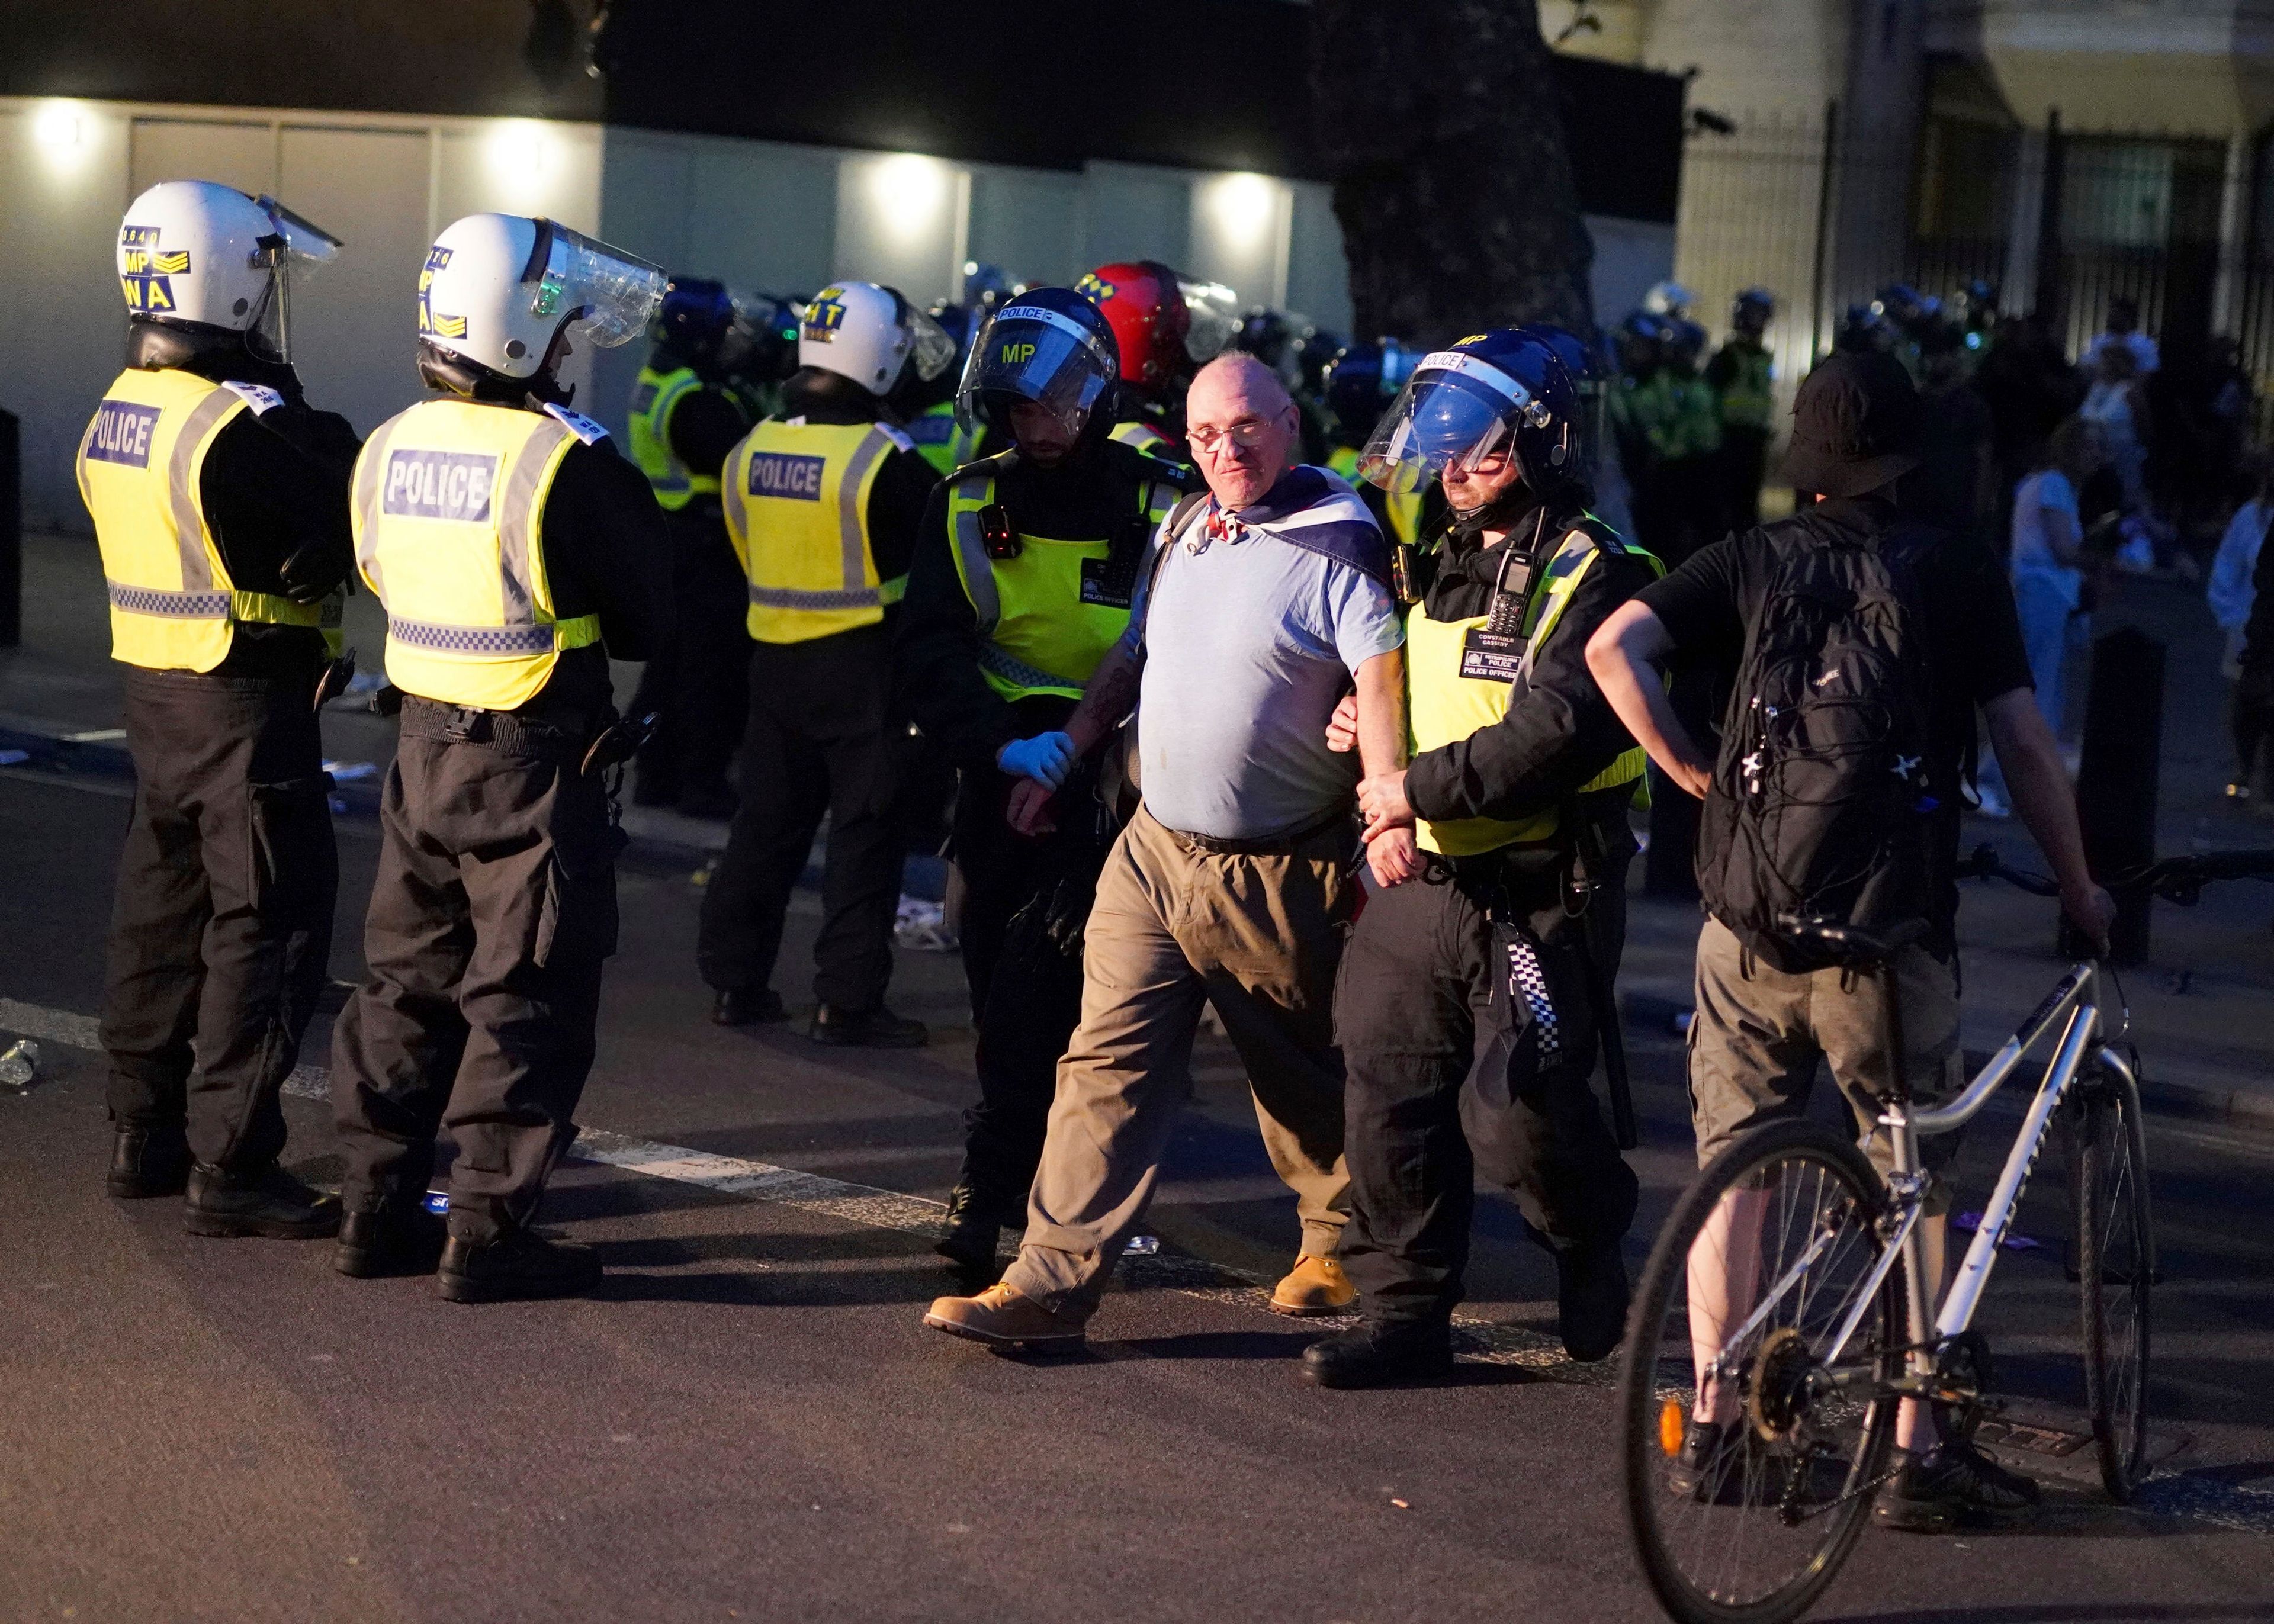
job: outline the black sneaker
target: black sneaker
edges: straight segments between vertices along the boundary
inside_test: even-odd
[[[1629,1305],[1629,1281],[1620,1244],[1615,1242],[1556,1252],[1561,1338],[1571,1359],[1580,1362],[1598,1362],[1615,1352],[1621,1343]]]
[[[319,1192],[274,1165],[256,1174],[234,1174],[200,1162],[191,1169],[185,1186],[185,1229],[192,1235],[212,1237],[259,1237],[286,1239],[320,1239],[334,1236],[341,1226],[342,1212],[338,1197]]]
[[[122,1123],[115,1124],[112,1157],[106,1178],[106,1192],[115,1199],[135,1199],[178,1195],[185,1189],[192,1158],[180,1125],[157,1126]]]
[[[406,1211],[392,1207],[344,1214],[331,1262],[337,1272],[357,1279],[434,1274],[447,1239],[446,1219],[419,1205]]]
[[[1894,1477],[1881,1491],[1874,1507],[1874,1519],[1882,1526],[1905,1531],[1945,1532],[1964,1521],[2004,1516],[2024,1511],[2038,1504],[2039,1490],[2034,1480],[2006,1470],[1969,1443],[1946,1441],[1923,1457],[1899,1451],[1900,1465]]]
[[[1779,1462],[1760,1447],[1751,1429],[1742,1421],[1728,1423],[1700,1422],[1693,1417],[1688,1423],[1681,1449],[1666,1474],[1665,1484],[1670,1494],[1704,1505],[1729,1506],[1773,1504],[1781,1495],[1785,1479]]]
[[[605,1273],[596,1255],[584,1245],[550,1238],[526,1229],[516,1229],[487,1241],[450,1236],[443,1250],[437,1275],[439,1295],[447,1300],[462,1303],[556,1298],[584,1295],[599,1284]]]
[[[1449,1325],[1441,1320],[1370,1320],[1352,1329],[1324,1338],[1304,1350],[1300,1373],[1307,1382],[1328,1388],[1367,1388],[1441,1380],[1450,1374],[1454,1365]]]
[[[890,1049],[912,1049],[925,1046],[929,1033],[922,1022],[895,1015],[881,1005],[872,1010],[855,1013],[837,1010],[824,1003],[816,1011],[808,1034],[813,1041],[828,1045]]]
[[[770,987],[722,989],[716,990],[712,1017],[713,1023],[729,1027],[754,1024],[771,1024],[787,1020],[788,1012],[779,994]]]
[[[998,1247],[1002,1227],[993,1209],[983,1202],[968,1185],[959,1185],[951,1192],[941,1235],[933,1250],[969,1275],[995,1270]]]

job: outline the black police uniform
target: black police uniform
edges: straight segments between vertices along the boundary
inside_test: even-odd
[[[255,1183],[271,1169],[287,1139],[278,1096],[327,976],[338,873],[314,698],[329,654],[314,627],[238,623],[224,661],[209,673],[124,667],[123,719],[138,775],[132,817],[118,864],[100,1035],[109,1059],[109,1111],[120,1133],[110,1180],[114,1194],[166,1194],[181,1187],[187,1151],[234,1183]],[[313,601],[339,587],[353,567],[348,482],[359,442],[345,418],[308,407],[293,371],[232,349],[175,363],[208,380],[258,384],[283,395],[282,404],[238,414],[213,440],[202,468],[198,497],[232,583],[240,590]]]
[[[1346,1135],[1353,1209],[1340,1255],[1374,1320],[1444,1322],[1459,1301],[1469,1248],[1473,1168],[1510,1190],[1532,1229],[1559,1254],[1615,1245],[1630,1223],[1638,1189],[1588,1088],[1604,1019],[1593,991],[1611,985],[1623,944],[1625,868],[1636,848],[1624,816],[1634,785],[1580,794],[1633,745],[1585,668],[1584,648],[1596,627],[1657,572],[1598,528],[1604,545],[1541,646],[1500,722],[1413,760],[1405,790],[1417,816],[1434,822],[1480,816],[1514,821],[1560,811],[1555,837],[1472,857],[1425,856],[1425,876],[1372,896],[1345,951],[1337,998],[1337,1029],[1348,1068]],[[1504,544],[1487,551],[1456,532],[1421,563],[1424,612],[1441,623],[1488,613]],[[1542,528],[1535,578],[1579,515],[1563,511]],[[1514,539],[1528,539],[1537,511],[1514,521]]]
[[[669,637],[644,667],[632,705],[633,715],[657,713],[661,720],[638,755],[634,798],[643,805],[674,805],[701,816],[727,816],[734,803],[726,772],[748,724],[748,650],[744,575],[727,537],[719,495],[704,492],[661,518],[671,537],[672,610]],[[688,469],[715,472],[755,420],[742,397],[728,383],[705,379],[672,406],[669,422],[670,451]],[[685,364],[666,351],[653,364],[658,371]]]
[[[1037,839],[1015,834],[1005,819],[1013,778],[995,760],[1005,744],[1064,727],[1077,701],[1046,692],[1008,700],[981,674],[979,622],[955,567],[945,485],[926,508],[895,644],[898,689],[911,717],[959,771],[951,847],[966,887],[959,934],[978,1038],[975,1059],[981,1097],[965,1113],[966,1152],[959,1183],[973,1214],[988,1223],[1020,1224],[1041,1152],[1059,1061],[1079,1018],[1082,989],[1081,929],[1118,821],[1099,800],[1096,762],[1081,764],[1052,801],[1056,832]],[[1193,470],[1092,434],[1063,463],[1043,468],[1006,454],[975,466],[995,472],[996,499],[1018,532],[1068,540],[1104,537],[1127,552],[1130,580],[1147,537],[1140,496],[1148,484],[1186,492],[1201,488]]]
[[[345,1162],[343,1199],[347,1214],[414,1214],[433,1176],[437,1128],[447,1125],[459,1152],[451,1177],[451,1235],[475,1244],[499,1240],[528,1224],[553,1167],[576,1133],[573,1115],[593,1058],[602,964],[616,947],[614,858],[622,843],[601,773],[583,768],[588,748],[614,718],[608,658],[643,659],[668,635],[667,539],[644,477],[606,441],[570,446],[553,478],[539,523],[545,574],[560,620],[597,614],[603,643],[562,651],[543,689],[513,710],[472,710],[407,695],[381,807],[382,844],[365,936],[369,974],[335,1026],[333,1097]]]
[[[761,989],[771,981],[790,899],[825,813],[831,823],[822,887],[823,924],[816,946],[815,995],[832,1011],[861,1015],[880,1010],[892,972],[892,937],[905,853],[894,801],[907,742],[905,722],[892,710],[891,643],[899,606],[887,605],[882,621],[795,644],[749,643],[749,719],[737,774],[740,801],[725,852],[704,891],[697,944],[698,969],[706,983],[723,991]],[[894,449],[879,467],[863,515],[878,580],[904,577],[937,477],[919,454]],[[783,415],[821,425],[874,423],[884,417],[877,397],[832,374],[809,369],[784,385]]]

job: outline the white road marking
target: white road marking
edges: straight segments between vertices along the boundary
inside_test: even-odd
[[[582,1131],[569,1157],[745,1199],[811,1212],[851,1225],[934,1237],[944,1203],[801,1170],[588,1128]],[[2135,1507],[2150,1515],[2188,1519],[2240,1532],[2274,1534],[2274,1492],[2190,1473],[2167,1472],[2142,1485]],[[1524,1367],[1561,1382],[1607,1388],[1616,1380],[1615,1359],[1586,1365],[1571,1360],[1555,1338],[1524,1327],[1455,1313],[1457,1349],[1469,1361]],[[1125,1282],[1254,1311],[1267,1312],[1271,1282],[1246,1272],[1181,1254],[1127,1257],[1118,1269]],[[99,1052],[98,1022],[92,1018],[0,997],[0,1029]],[[328,1069],[303,1064],[282,1085],[284,1094],[313,1101],[329,1098]],[[1357,1324],[1352,1314],[1304,1320],[1303,1327],[1324,1332]]]

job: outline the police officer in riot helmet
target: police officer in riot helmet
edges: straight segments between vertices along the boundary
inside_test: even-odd
[[[1748,288],[1737,295],[1732,307],[1730,336],[1715,353],[1706,369],[1706,380],[1714,391],[1721,424],[1721,530],[1743,530],[1758,523],[1759,493],[1766,474],[1767,452],[1774,425],[1774,364],[1764,338],[1775,308],[1773,297],[1760,288]]]
[[[1113,330],[1087,297],[1061,287],[1024,290],[998,310],[974,345],[957,395],[966,426],[985,425],[1005,450],[957,470],[928,505],[894,649],[902,699],[927,738],[952,756],[960,773],[952,849],[966,885],[960,936],[977,1038],[978,1102],[966,1113],[967,1150],[938,1249],[962,1270],[989,1284],[1000,1229],[1022,1223],[1061,1056],[1081,1012],[1081,938],[1091,889],[1119,821],[1100,793],[1099,763],[1078,759],[1063,726],[1103,656],[1126,631],[1140,557],[1155,527],[1198,480],[1192,471],[1113,438],[1120,363]],[[1015,834],[1005,821],[1012,788],[1025,778],[1055,790],[1053,827],[1038,838]]]
[[[1321,464],[1353,485],[1389,537],[1402,546],[1416,545],[1427,528],[1442,521],[1442,492],[1433,483],[1412,492],[1391,492],[1359,477],[1359,457],[1383,411],[1406,383],[1421,352],[1393,337],[1384,336],[1369,343],[1345,348],[1325,371],[1322,391],[1330,447]]]
[[[122,1199],[185,1194],[192,1234],[319,1237],[337,1228],[340,1207],[278,1169],[287,1129],[277,1099],[325,980],[337,875],[315,707],[346,675],[336,650],[343,582],[353,566],[347,485],[358,443],[345,419],[309,407],[291,361],[290,309],[294,286],[341,244],[275,200],[200,180],[154,185],[132,201],[119,229],[116,262],[129,317],[125,368],[108,390],[78,450],[78,482],[94,524],[108,590],[113,657],[124,665],[123,718],[138,786],[117,879],[101,1025],[114,1143],[106,1188]]]
[[[1363,475],[1393,491],[1432,478],[1443,488],[1451,522],[1422,552],[1406,592],[1411,764],[1360,784],[1368,839],[1411,823],[1425,855],[1425,876],[1377,891],[1355,926],[1337,989],[1335,1026],[1345,1056],[1352,1212],[1341,1257],[1364,1297],[1364,1324],[1306,1350],[1303,1373],[1323,1387],[1365,1387],[1442,1374],[1450,1366],[1449,1316],[1462,1297],[1475,1168],[1507,1188],[1557,1264],[1562,1340],[1574,1358],[1602,1359],[1617,1346],[1628,1296],[1621,1247],[1638,1190],[1588,1086],[1599,1046],[1615,1034],[1612,986],[1623,932],[1623,876],[1635,847],[1625,813],[1642,776],[1642,756],[1597,690],[1583,654],[1594,627],[1660,571],[1591,514],[1574,385],[1540,329],[1497,329],[1424,357],[1362,454]],[[1351,748],[1355,715],[1346,704],[1329,740]]]
[[[771,984],[792,893],[825,816],[828,822],[813,988],[818,1004],[807,1034],[824,1044],[917,1047],[928,1038],[922,1023],[893,1014],[884,1003],[892,968],[892,935],[905,854],[895,803],[907,754],[907,722],[891,703],[890,640],[922,513],[937,478],[901,424],[911,393],[934,384],[953,368],[956,346],[942,327],[892,287],[849,280],[824,288],[806,307],[799,337],[800,367],[783,387],[782,414],[758,423],[729,455],[723,477],[727,530],[744,569],[750,708],[738,777],[742,802],[704,898],[697,952],[701,974],[715,993],[712,1019],[723,1026],[784,1020],[789,1011]]]
[[[726,456],[755,419],[734,374],[755,350],[758,322],[719,281],[681,277],[668,283],[654,327],[652,348],[637,377],[628,415],[629,450],[644,474],[671,530],[674,605],[671,638],[645,665],[633,704],[634,714],[659,713],[661,721],[638,755],[634,798],[637,805],[670,806],[689,816],[718,820],[730,816],[735,801],[726,774],[747,715],[742,574],[725,534],[719,477]]]
[[[1096,303],[1114,333],[1120,360],[1119,420],[1111,427],[1114,439],[1178,461],[1185,458],[1183,412],[1185,393],[1199,366],[1232,345],[1240,330],[1240,320],[1231,289],[1189,277],[1156,260],[1140,260],[1103,265],[1080,279],[1075,289]]]
[[[418,283],[418,370],[433,394],[375,430],[357,466],[355,523],[362,575],[388,611],[387,675],[403,695],[400,738],[382,798],[380,848],[364,942],[369,973],[334,1028],[333,1098],[345,1163],[336,1269],[353,1277],[437,1271],[440,1294],[460,1303],[572,1295],[590,1289],[602,1271],[589,1250],[541,1235],[532,1225],[548,1177],[576,1135],[574,1113],[593,1058],[602,967],[617,944],[612,769],[633,747],[613,706],[609,658],[647,659],[667,635],[669,541],[647,481],[598,424],[573,410],[561,368],[579,347],[621,345],[644,335],[665,290],[661,270],[549,220],[482,213],[456,221],[434,241]],[[447,1229],[424,1208],[441,1127],[456,1144]]]

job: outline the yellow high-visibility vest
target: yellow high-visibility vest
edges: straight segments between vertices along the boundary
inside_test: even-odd
[[[359,570],[388,613],[385,660],[388,679],[406,692],[440,703],[508,710],[533,698],[546,685],[561,651],[599,642],[599,616],[558,617],[546,571],[542,530],[546,501],[559,467],[579,436],[553,415],[498,404],[446,398],[417,404],[381,425],[365,444],[355,469],[353,520]]]
[[[717,495],[721,488],[719,474],[693,470],[678,456],[669,440],[670,418],[674,408],[704,386],[691,366],[662,372],[651,366],[644,366],[638,376],[627,421],[629,448],[634,462],[648,477],[656,502],[666,511],[681,511],[698,495]]]
[[[978,665],[990,685],[1008,701],[1045,693],[1078,700],[1089,677],[1127,628],[1133,581],[1114,584],[1103,579],[1111,538],[1057,538],[1017,531],[1018,555],[1006,559],[990,558],[982,532],[980,513],[996,500],[992,471],[970,474],[949,486],[947,518],[957,573],[977,618],[982,642]],[[1163,478],[1141,480],[1137,501],[1149,529],[1156,529],[1183,494],[1163,468]]]
[[[748,630],[756,641],[782,645],[811,640],[882,621],[884,608],[904,596],[906,576],[880,580],[868,532],[867,500],[885,458],[894,448],[914,449],[907,435],[885,424],[823,425],[770,418],[757,425],[729,455],[725,470],[724,502],[727,530],[749,583]]]
[[[1142,420],[1131,419],[1117,423],[1109,434],[1109,439],[1150,455],[1171,461],[1178,460],[1175,447],[1169,440]]]
[[[237,590],[202,511],[200,479],[206,456],[219,434],[249,405],[245,395],[184,370],[127,370],[114,382],[83,435],[76,462],[79,486],[97,532],[109,598],[113,658],[148,669],[212,672],[228,656],[237,622],[322,627],[338,624],[339,601],[302,605],[279,595]]]
[[[1504,718],[1514,695],[1514,682],[1465,677],[1459,670],[1466,633],[1487,623],[1485,614],[1444,622],[1431,620],[1421,604],[1408,611],[1406,651],[1410,737],[1414,756],[1464,740]],[[1532,596],[1527,617],[1523,668],[1526,677],[1557,627],[1572,595],[1600,552],[1595,538],[1576,528],[1565,535]],[[1543,843],[1557,837],[1560,824],[1558,812],[1551,808],[1524,821],[1479,817],[1417,823],[1417,841],[1423,848],[1452,857],[1480,855],[1514,845]],[[1635,745],[1580,788],[1580,794],[1630,786],[1642,778],[1647,756]],[[1626,550],[1663,573],[1654,557],[1630,547]]]
[[[909,423],[907,432],[918,452],[943,479],[962,464],[957,460],[961,438],[955,418],[955,402],[952,400],[932,405]]]

